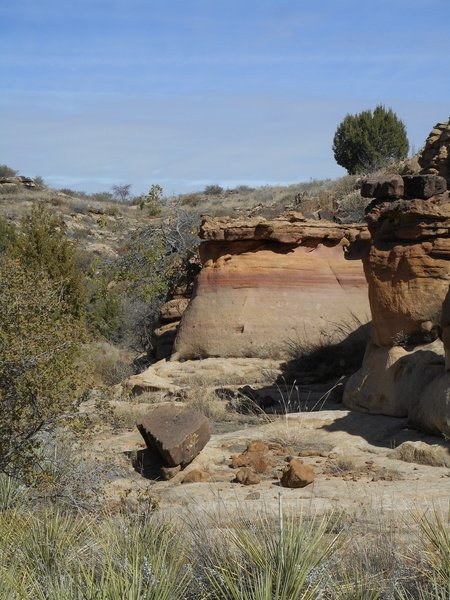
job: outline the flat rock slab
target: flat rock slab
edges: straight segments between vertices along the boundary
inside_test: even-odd
[[[210,429],[208,419],[199,412],[172,405],[163,405],[152,410],[148,415],[137,422],[137,427],[143,437],[148,448],[157,451],[166,467],[186,466],[198,455],[210,439]]]

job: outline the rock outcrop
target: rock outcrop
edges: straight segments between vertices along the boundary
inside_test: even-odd
[[[9,189],[13,189],[19,187],[31,188],[35,188],[39,187],[32,178],[27,177],[23,176],[13,176],[9,177],[0,177],[0,193]]]
[[[344,401],[347,406],[369,412],[395,416],[408,416],[411,423],[430,432],[449,434],[450,430],[449,313],[450,259],[450,205],[448,191],[442,191],[444,180],[439,176],[420,175],[404,179],[404,195],[415,189],[423,198],[396,198],[396,194],[389,197],[382,193],[382,185],[366,185],[363,189],[379,194],[368,208],[367,218],[371,239],[370,249],[363,259],[365,273],[369,287],[369,298],[372,315],[371,333],[362,368],[348,381],[344,394]],[[433,190],[440,193],[429,196]]]
[[[419,158],[419,163],[423,170],[422,172],[444,177],[450,185],[450,119],[443,122],[436,124],[430,133],[426,141],[424,149]]]
[[[312,347],[333,340],[341,334],[343,323],[350,324],[350,330],[355,328],[355,323],[365,324],[369,315],[366,281],[360,261],[344,258],[360,258],[355,250],[369,235],[364,225],[340,225],[325,221],[315,222],[305,220],[300,213],[293,213],[270,221],[260,217],[245,220],[224,218],[204,218],[200,235],[204,241],[200,246],[200,254],[203,267],[198,277],[193,297],[182,318],[175,342],[173,359],[216,357],[274,357],[286,355],[289,345]],[[354,254],[346,251],[351,243]]]

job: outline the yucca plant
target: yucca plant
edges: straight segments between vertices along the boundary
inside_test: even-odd
[[[186,563],[183,536],[150,516],[142,519],[135,515],[133,519],[109,515],[97,516],[97,520],[55,510],[47,510],[26,515],[18,511],[0,514],[0,597],[4,600],[177,600],[183,598],[189,585],[190,571]]]
[[[262,518],[251,524],[241,523],[233,523],[233,527],[227,530],[224,536],[218,539],[212,544],[209,562],[206,566],[206,575],[211,591],[211,597],[222,600],[312,600],[317,598],[327,572],[328,562],[337,545],[338,535],[327,535],[329,516],[321,519],[313,518],[308,522],[300,516],[286,518],[282,515],[279,521]]]

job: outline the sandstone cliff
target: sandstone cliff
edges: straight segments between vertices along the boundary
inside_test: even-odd
[[[450,204],[444,178],[430,175],[402,178],[398,176],[365,184],[362,191],[376,197],[368,211],[367,219],[371,237],[371,243],[363,262],[369,289],[369,298],[372,315],[371,335],[362,367],[348,382],[344,395],[346,406],[370,412],[396,416],[408,416],[412,423],[428,431],[450,434],[449,311],[450,262]]]
[[[344,254],[352,241],[355,247],[369,236],[366,226],[306,221],[300,213],[292,213],[270,221],[260,217],[244,220],[224,218],[204,218],[200,234],[203,241],[200,247],[202,266],[192,300],[183,316],[175,342],[173,358],[181,359],[215,357],[279,357],[285,355],[290,343],[309,346],[333,339],[342,322],[366,322],[369,315],[367,286],[360,260],[345,260]]]

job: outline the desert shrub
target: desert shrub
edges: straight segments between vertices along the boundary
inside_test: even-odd
[[[0,260],[0,392],[1,410],[0,433],[0,469],[4,471],[18,470],[23,474],[27,474],[27,466],[34,461],[39,432],[49,427],[75,406],[80,388],[82,375],[78,361],[80,345],[84,338],[83,329],[65,305],[62,290],[63,283],[51,280],[45,272],[26,269],[18,260],[5,255]]]
[[[117,217],[121,215],[120,210],[118,206],[116,205],[117,206],[112,205],[114,206],[108,206],[105,211],[107,215],[114,217]]]
[[[363,222],[365,218],[365,209],[371,201],[371,199],[363,198],[361,195],[359,190],[355,190],[344,196],[342,198],[339,205],[338,213],[342,222],[347,223]]]
[[[236,187],[235,190],[238,193],[249,193],[254,191],[256,189],[252,187],[247,185],[240,185]]]
[[[94,379],[97,384],[107,386],[111,386],[120,383],[135,373],[135,369],[133,362],[135,355],[109,343],[104,341],[99,341],[89,344],[85,351],[85,356],[92,366]]]
[[[35,175],[33,182],[34,180],[35,185],[39,187],[39,188],[43,188],[47,187],[47,186],[42,176],[38,175],[36,177]]]
[[[220,185],[216,184],[210,184],[205,187],[203,193],[208,196],[216,196],[222,194],[224,190],[223,189]]]
[[[70,188],[60,188],[58,191],[63,194],[66,195],[70,196],[75,197],[80,195],[80,193]]]
[[[150,226],[141,228],[130,235],[120,257],[115,263],[112,276],[122,294],[125,309],[123,314],[128,320],[123,334],[129,336],[129,342],[136,350],[140,351],[151,348],[153,332],[159,318],[161,306],[176,288],[192,286],[195,275],[198,271],[198,265],[194,258],[198,241],[197,234],[198,226],[197,217],[178,210],[161,222],[158,227]]]
[[[195,207],[199,205],[201,203],[202,199],[201,195],[197,193],[194,193],[190,194],[186,194],[181,196],[180,199],[181,204],[185,206]]]
[[[400,160],[407,156],[409,145],[404,124],[391,109],[386,109],[381,104],[372,111],[367,110],[355,115],[348,114],[340,124],[336,130],[333,141],[333,151],[336,162],[347,170],[349,174],[373,171],[384,166],[394,160]]]
[[[0,178],[7,177],[13,177],[17,176],[18,172],[18,171],[11,168],[5,164],[1,164],[0,167]]]
[[[64,233],[61,222],[50,210],[41,203],[34,204],[30,214],[23,219],[21,233],[18,239],[17,250],[16,254],[22,265],[28,270],[36,272],[44,272],[56,285],[62,294],[63,304],[66,310],[76,317],[80,317],[84,311],[85,298],[82,275],[76,267],[76,249],[73,243],[69,241]]]
[[[14,195],[18,194],[19,191],[21,191],[21,186],[11,183],[9,184],[2,184],[0,190],[3,195]]]
[[[114,195],[110,192],[97,192],[90,195],[90,199],[94,201],[105,202],[110,202],[114,200]]]
[[[15,228],[11,225],[4,219],[0,217],[0,253],[5,251],[10,250],[17,244],[17,236]]]
[[[129,198],[130,196],[131,184],[118,184],[113,186],[112,186],[111,190],[114,198],[122,202],[126,202]]]
[[[110,286],[107,279],[103,276],[96,280],[94,275],[87,283],[87,289],[88,301],[86,307],[86,318],[89,329],[96,337],[100,336],[112,341],[120,341],[122,335],[123,323],[123,312],[122,297],[116,286]]]
[[[151,216],[158,216],[161,212],[161,204],[163,197],[163,188],[157,184],[153,184],[146,195],[144,194],[136,198],[136,202],[141,210],[146,209],[147,213]]]

